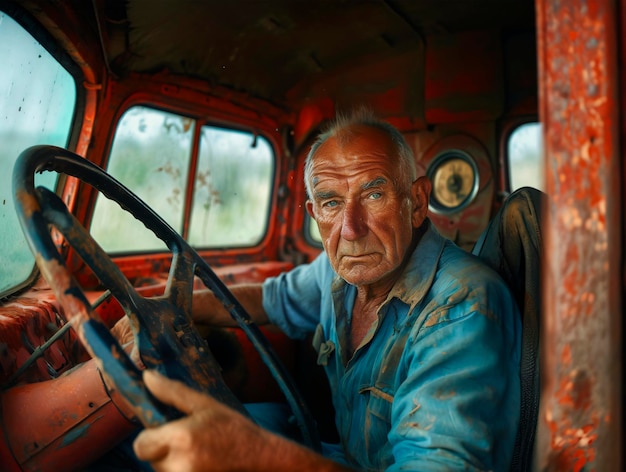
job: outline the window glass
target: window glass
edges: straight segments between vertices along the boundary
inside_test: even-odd
[[[130,189],[178,232],[182,229],[185,190],[191,154],[194,120],[163,111],[142,106],[135,106],[127,111],[121,118],[117,128],[112,147],[107,170],[110,174]],[[161,250],[166,249],[166,245],[130,214],[122,209],[114,202],[99,193],[90,230],[92,235],[106,251],[114,253],[125,252]]]
[[[543,154],[542,131],[540,123],[527,123],[518,127],[510,134],[508,144],[508,155],[510,190],[511,192],[521,187],[528,186],[536,188],[545,192]]]
[[[0,11],[0,144],[0,203],[0,255],[0,295],[4,296],[25,283],[34,269],[34,259],[24,237],[15,212],[13,201],[12,180],[13,164],[20,153],[30,146],[41,144],[67,146],[77,98],[75,80],[67,70],[35,39],[8,15]],[[45,173],[37,176],[34,183],[55,189],[57,173]]]
[[[265,138],[245,132],[207,126],[202,127],[200,141],[200,148],[189,231],[189,241],[192,246],[203,247],[250,246],[259,243],[266,232],[271,196],[274,158],[272,148]]]
[[[264,138],[251,133],[203,125],[199,134],[199,146],[187,238],[193,247],[236,247],[256,245],[266,233],[274,169],[274,154],[269,142]],[[190,213],[185,207],[185,198],[193,156],[195,120],[145,106],[136,106],[129,109],[120,119],[111,150],[107,171],[135,193],[179,233],[184,234],[184,215]],[[98,195],[90,232],[107,252],[118,253],[165,250],[166,245],[129,214],[103,195]]]

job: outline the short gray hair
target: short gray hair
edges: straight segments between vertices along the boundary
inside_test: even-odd
[[[392,125],[380,119],[368,108],[360,108],[349,114],[339,114],[317,138],[312,145],[306,158],[304,170],[304,177],[308,198],[312,198],[312,187],[311,176],[314,157],[319,147],[331,137],[338,137],[341,141],[344,131],[350,127],[359,125],[371,127],[382,131],[387,134],[396,147],[398,153],[401,176],[406,176],[407,180],[404,183],[408,189],[411,184],[417,177],[417,168],[413,152],[400,131]]]

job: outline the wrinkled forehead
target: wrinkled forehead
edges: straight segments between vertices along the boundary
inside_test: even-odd
[[[331,163],[335,161],[352,161],[355,165],[362,164],[377,164],[390,170],[399,166],[399,150],[389,134],[378,128],[366,125],[353,125],[338,131],[321,144],[313,157],[314,169],[316,164]]]
[[[308,161],[305,167],[305,183],[308,195],[312,195],[315,189],[322,179],[328,183],[343,181],[367,180],[378,177],[382,177],[399,189],[404,189],[410,186],[415,177],[415,170],[410,165],[414,162],[411,151],[407,154],[412,163],[407,164],[403,155],[401,146],[389,132],[376,126],[359,124],[353,124],[337,130],[323,140],[308,157]]]

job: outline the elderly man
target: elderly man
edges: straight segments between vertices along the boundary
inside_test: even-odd
[[[511,461],[519,417],[519,358],[521,329],[516,305],[503,281],[478,260],[439,235],[426,217],[431,184],[425,176],[418,176],[412,152],[399,131],[364,111],[339,119],[313,144],[304,168],[308,193],[307,210],[318,225],[325,251],[312,262],[257,285],[236,286],[231,290],[258,324],[273,322],[291,337],[302,338],[313,332],[319,363],[325,366],[333,395],[340,445],[324,445],[324,457],[262,428],[210,398],[150,372],[145,373],[146,384],[157,397],[188,414],[185,418],[141,433],[134,443],[135,453],[158,470],[346,470],[507,470]],[[231,317],[207,290],[194,296],[194,320],[211,325],[232,325]]]

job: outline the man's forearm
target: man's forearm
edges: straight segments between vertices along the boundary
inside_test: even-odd
[[[254,453],[257,458],[254,464],[250,464],[248,467],[240,470],[283,472],[289,472],[297,470],[304,471],[327,472],[346,472],[355,470],[331,460],[300,445],[292,442],[280,436],[271,435],[270,444],[265,444],[263,448]]]
[[[220,326],[224,327],[233,326],[237,326],[236,322],[231,316],[229,312],[210,290],[202,290],[194,292],[193,300],[192,315],[193,320],[199,325]],[[267,324],[268,318],[263,307],[262,300],[262,284],[240,284],[228,288],[250,316],[252,320],[259,325]]]

